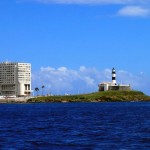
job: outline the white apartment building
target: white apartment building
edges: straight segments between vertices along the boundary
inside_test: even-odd
[[[25,96],[30,96],[32,91],[31,88],[31,64],[29,63],[25,63],[7,62],[4,62],[0,63],[0,95],[3,96],[18,96],[16,97]]]

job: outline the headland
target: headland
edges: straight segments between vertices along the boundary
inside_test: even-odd
[[[27,100],[27,103],[31,103],[54,102],[142,102],[140,101],[150,102],[150,96],[145,95],[143,92],[137,91],[104,91],[102,92],[97,92],[85,94],[76,95],[72,95],[54,96],[43,96],[32,98]]]

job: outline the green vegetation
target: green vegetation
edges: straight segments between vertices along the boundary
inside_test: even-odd
[[[32,98],[27,101],[28,103],[37,102],[37,103],[44,102],[118,102],[135,101],[150,101],[150,97],[139,91],[107,91],[103,92],[98,92],[86,94],[75,95],[55,96],[50,96],[40,97]]]

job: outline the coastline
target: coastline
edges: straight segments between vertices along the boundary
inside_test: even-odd
[[[150,96],[148,96],[143,93],[139,91],[109,91],[105,92],[98,92],[85,94],[75,95],[69,95],[51,96],[47,96],[29,97],[24,97],[10,98],[0,99],[0,104],[6,103],[10,104],[8,103],[53,103],[58,102],[62,103],[75,102],[150,102]]]
[[[44,96],[32,98],[27,100],[27,103],[39,103],[60,102],[64,102],[62,103],[71,102],[145,102],[150,102],[150,96],[145,95],[143,92],[137,91],[106,91],[104,92],[99,92],[84,94],[76,95],[72,95],[54,96]]]
[[[22,97],[18,97],[16,98],[10,98],[0,99],[0,104],[9,103],[27,103],[28,99],[31,99],[28,97],[29,98]]]

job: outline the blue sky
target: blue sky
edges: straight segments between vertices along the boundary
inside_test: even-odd
[[[133,89],[140,90],[150,95],[150,71],[149,67],[150,47],[150,4],[149,0],[10,0],[1,0],[0,5],[0,61],[28,62],[32,64],[33,85],[33,89],[37,86],[45,85],[45,94],[50,92],[59,94],[68,93],[82,93],[95,91],[99,88],[97,86],[99,82],[111,80],[111,68],[115,67],[117,71],[117,81],[123,83],[129,83],[132,85]]]

